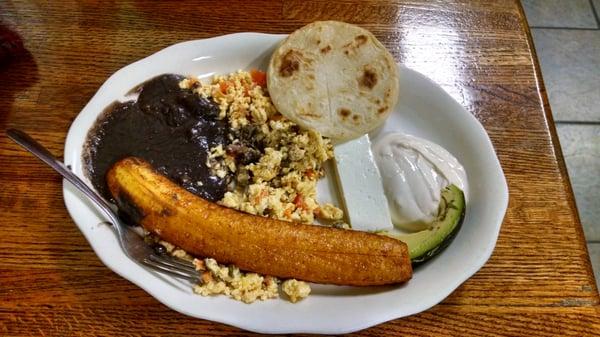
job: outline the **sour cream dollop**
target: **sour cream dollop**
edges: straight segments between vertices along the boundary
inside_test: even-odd
[[[374,156],[381,175],[382,181],[389,206],[392,222],[398,228],[410,231],[417,231],[425,229],[437,217],[441,194],[441,190],[452,183],[463,190],[467,199],[467,177],[464,168],[453,155],[439,145],[424,139],[402,133],[391,133],[383,136],[373,147]]]

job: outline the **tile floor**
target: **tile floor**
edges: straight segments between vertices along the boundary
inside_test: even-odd
[[[588,247],[598,286],[600,287],[600,18],[600,0],[521,0],[531,29],[544,80],[546,86],[562,149],[575,195],[577,205],[587,241]]]

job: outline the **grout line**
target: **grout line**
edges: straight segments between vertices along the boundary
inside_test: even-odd
[[[571,27],[561,27],[543,26],[530,26],[530,29],[542,29],[561,30],[576,30],[591,31],[595,31],[600,30],[600,28],[596,27],[597,28],[591,28]]]
[[[598,28],[600,28],[600,19],[598,15],[598,13],[595,8],[594,4],[592,0],[589,0],[590,5],[592,9],[592,12],[595,18]]]
[[[600,121],[587,121],[569,120],[555,120],[555,124],[575,125],[600,125]]]
[[[587,243],[590,244],[600,244],[600,240],[587,240]]]

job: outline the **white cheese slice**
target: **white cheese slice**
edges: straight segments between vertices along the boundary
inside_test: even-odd
[[[371,143],[367,134],[359,138],[334,146],[335,163],[339,186],[348,221],[354,230],[369,231],[387,230],[393,228],[387,201],[380,174],[375,162],[371,149]]]

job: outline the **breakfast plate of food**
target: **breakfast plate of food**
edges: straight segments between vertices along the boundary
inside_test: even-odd
[[[423,75],[398,63],[370,31],[347,23],[328,21],[312,23],[288,35],[240,33],[176,44],[116,71],[102,86],[73,122],[66,139],[64,161],[71,169],[118,209],[121,218],[157,249],[193,264],[200,278],[197,283],[180,280],[143,267],[126,257],[110,225],[89,201],[66,182],[63,189],[68,212],[104,264],[169,307],[190,316],[217,321],[260,333],[347,333],[420,312],[440,302],[484,265],[493,251],[508,202],[508,188],[492,143],[480,123],[445,91]]]

